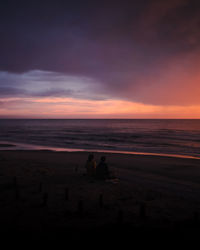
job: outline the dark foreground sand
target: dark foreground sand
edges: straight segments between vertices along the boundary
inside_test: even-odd
[[[115,234],[115,240],[120,237],[128,237],[134,240],[145,237],[157,238],[163,236],[193,240],[199,239],[200,232],[199,228],[200,194],[200,160],[153,156],[106,154],[108,164],[118,179],[105,181],[89,180],[85,173],[84,165],[89,153],[83,152],[75,152],[25,151],[0,151],[0,225],[1,234],[13,235],[17,234],[22,235],[28,234],[38,238],[46,235],[55,237],[60,235],[78,238],[86,234],[105,235],[109,237]],[[95,153],[95,157],[98,162],[102,153]]]

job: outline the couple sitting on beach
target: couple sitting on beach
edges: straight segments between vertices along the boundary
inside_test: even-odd
[[[106,179],[110,179],[110,170],[109,172],[108,167],[106,161],[106,157],[104,156],[102,156],[98,165],[96,165],[96,160],[95,162],[94,155],[92,154],[90,154],[86,163],[86,167],[87,175],[93,178],[104,180]]]

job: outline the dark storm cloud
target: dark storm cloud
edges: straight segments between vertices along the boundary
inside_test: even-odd
[[[38,69],[44,72],[57,72],[62,74],[95,79],[93,93],[98,90],[97,94],[146,103],[162,104],[193,103],[199,102],[199,98],[191,97],[190,89],[196,89],[196,94],[200,91],[194,78],[187,91],[188,81],[197,74],[197,69],[200,64],[199,54],[200,48],[200,5],[198,1],[192,0],[166,0],[162,1],[154,0],[148,1],[143,0],[138,2],[122,0],[124,1],[48,1],[36,2],[7,1],[1,4],[0,17],[0,31],[1,35],[0,48],[0,70],[22,74]],[[51,86],[50,90],[38,88],[37,94],[43,96],[73,95],[72,90],[65,90],[66,94],[61,87]],[[19,91],[20,85],[18,80],[11,86],[1,88],[1,94],[10,92],[14,95]],[[188,94],[179,91],[182,85]],[[183,80],[182,75],[184,71],[188,71]],[[28,94],[27,90],[23,90],[24,94]],[[82,96],[84,91],[82,88]]]

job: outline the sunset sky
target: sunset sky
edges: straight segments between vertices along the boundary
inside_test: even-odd
[[[2,0],[0,8],[0,118],[200,118],[200,1],[194,0],[150,0],[130,1],[126,0],[74,1],[16,1]]]

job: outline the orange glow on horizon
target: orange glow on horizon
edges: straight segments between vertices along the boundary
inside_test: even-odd
[[[122,100],[87,100],[71,98],[5,98],[1,101],[5,103],[5,105],[0,107],[0,117],[17,118],[125,118],[129,119],[134,118],[192,118],[196,119],[200,118],[200,105],[186,106],[172,106],[150,105]]]

